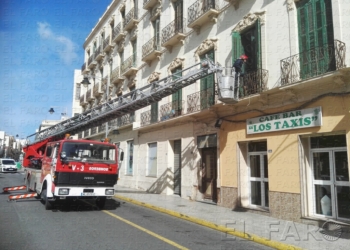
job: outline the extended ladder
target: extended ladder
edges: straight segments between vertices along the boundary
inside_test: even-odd
[[[35,136],[34,143],[41,141],[47,138],[56,136],[59,137],[67,133],[75,134],[79,132],[102,124],[112,119],[119,117],[137,110],[159,101],[163,98],[170,95],[202,78],[212,74],[217,73],[221,76],[222,68],[220,64],[216,64],[208,58],[203,61],[181,71],[182,75],[171,75],[160,80],[151,83],[143,87],[134,90],[124,95],[93,108],[79,115],[63,121],[46,129],[29,136],[27,137]]]

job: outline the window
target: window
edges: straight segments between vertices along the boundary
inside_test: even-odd
[[[350,220],[350,213],[349,209],[350,205],[349,192],[350,194],[349,170],[346,140],[346,135],[331,135],[333,136],[311,137],[310,140],[310,148],[311,174],[312,184],[308,187],[311,189],[312,197],[312,212],[315,216],[332,218]]]
[[[235,61],[238,58],[243,54],[247,55],[248,59],[245,65],[244,64],[243,72],[248,73],[254,71],[256,71],[261,68],[261,39],[260,22],[259,17],[254,24],[250,27],[241,32],[232,32],[232,66]]]
[[[213,105],[214,103],[215,88],[214,79],[214,73],[210,75],[200,79],[200,102],[201,110],[206,109]],[[205,60],[207,55],[209,59],[210,59],[215,62],[214,54],[214,50],[213,49],[200,56],[200,60]]]
[[[157,143],[152,143],[148,144],[148,176],[156,177],[157,175]]]
[[[137,40],[135,40],[131,42],[132,48],[133,62],[133,66],[137,65],[136,64],[137,54]]]
[[[152,22],[154,35],[154,48],[152,49],[156,50],[160,50],[160,17],[159,17],[154,21]]]
[[[254,206],[264,207],[269,208],[269,195],[268,176],[268,172],[267,149],[267,142],[250,142],[248,145],[248,165],[250,168],[249,180],[250,184],[250,204]]]
[[[80,84],[76,84],[75,99],[76,100],[80,100],[81,90],[81,85]]]
[[[133,155],[134,145],[134,141],[128,141],[127,144],[127,169],[126,174],[128,175],[132,175],[133,173]]]
[[[304,0],[297,3],[298,29],[299,38],[300,66],[300,75],[302,79],[304,79],[328,72],[329,71],[335,70],[334,43],[334,38],[332,14],[332,5],[331,0]]]
[[[182,89],[179,89],[176,93],[172,94],[172,110],[174,110],[175,114],[176,115],[180,115],[182,111]],[[178,78],[182,77],[182,70],[181,66],[176,68],[172,71],[172,76],[173,80],[176,80]]]
[[[175,19],[175,33],[179,32],[183,32],[183,0],[179,0],[174,3]]]

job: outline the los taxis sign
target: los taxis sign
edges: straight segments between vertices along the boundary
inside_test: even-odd
[[[285,130],[305,128],[313,127],[318,126],[322,126],[322,107],[317,107],[299,110],[285,112],[247,119],[247,134],[254,134],[259,133],[280,131]]]

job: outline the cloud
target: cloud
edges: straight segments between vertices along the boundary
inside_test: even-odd
[[[44,23],[40,22],[38,22],[38,31],[40,38],[44,40],[48,40],[52,42],[52,47],[57,49],[55,51],[64,63],[69,65],[70,64],[75,60],[79,57],[78,56],[76,52],[77,48],[77,45],[71,40],[69,38],[62,35],[57,34],[52,31],[49,24],[45,22]]]

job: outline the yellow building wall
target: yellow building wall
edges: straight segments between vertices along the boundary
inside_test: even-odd
[[[286,111],[310,108],[320,106],[322,107],[323,123],[321,127],[298,129],[250,135],[246,135],[246,122],[236,123],[224,122],[221,128],[219,140],[220,146],[220,154],[221,186],[230,187],[238,187],[238,168],[237,164],[238,152],[238,143],[246,141],[267,140],[267,149],[272,151],[267,154],[268,158],[269,178],[269,190],[279,192],[300,193],[300,157],[298,140],[298,136],[304,134],[338,132],[344,131],[347,137],[348,159],[350,150],[350,96],[331,96],[316,101],[307,106],[300,108],[296,105],[290,105],[278,109],[264,110],[265,113],[273,114]],[[231,119],[238,120],[242,120],[265,115],[258,112],[253,112],[249,115],[241,116],[236,116]],[[245,180],[239,181],[244,184]]]

